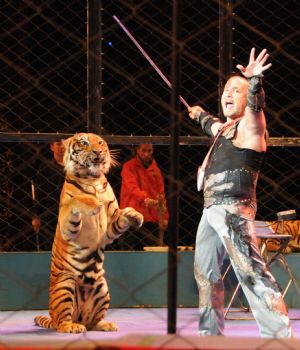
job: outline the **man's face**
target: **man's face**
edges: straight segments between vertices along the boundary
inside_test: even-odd
[[[221,98],[221,102],[224,116],[231,119],[235,119],[243,116],[245,111],[246,105],[246,101],[248,88],[248,84],[247,80],[241,77],[233,77],[228,80],[226,84]]]
[[[153,157],[152,159],[153,153],[153,146],[150,144],[141,144],[137,149],[137,154],[144,166],[148,166],[151,164]]]
[[[53,156],[56,162],[60,165],[62,165],[63,161],[64,151],[63,143],[60,141],[56,141],[58,142],[52,142],[50,145],[50,149],[52,150],[53,154]]]

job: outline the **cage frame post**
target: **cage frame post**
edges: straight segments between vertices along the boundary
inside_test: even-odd
[[[218,95],[219,101],[218,108],[220,117],[222,115],[221,98],[225,83],[228,78],[232,73],[232,62],[233,58],[232,53],[233,27],[233,15],[232,0],[219,0],[219,82]]]
[[[102,86],[103,82],[102,71],[103,66],[102,59],[103,50],[102,43],[102,0],[88,0],[87,3],[87,131],[102,134]]]
[[[179,198],[179,146],[180,124],[180,104],[178,97],[180,94],[180,65],[181,55],[180,46],[181,18],[180,14],[181,6],[181,1],[173,0],[172,13],[172,58],[171,75],[172,79],[171,102],[171,110],[170,133],[171,137],[170,142],[170,161],[169,184],[169,196],[170,218],[168,230],[169,231],[168,240],[169,249],[168,252],[168,334],[176,334],[177,286],[177,254],[178,236]]]

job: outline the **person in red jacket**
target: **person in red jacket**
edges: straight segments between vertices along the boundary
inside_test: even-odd
[[[168,222],[168,213],[165,195],[164,180],[161,172],[153,156],[153,145],[149,144],[142,144],[136,147],[136,156],[124,163],[121,174],[122,180],[120,199],[120,208],[132,207],[144,215],[144,223],[141,229],[126,233],[122,239],[123,248],[137,250],[143,249],[144,246],[160,246],[164,244],[164,235]]]

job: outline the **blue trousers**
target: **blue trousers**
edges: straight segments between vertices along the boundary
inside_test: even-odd
[[[194,274],[199,290],[199,335],[224,335],[224,289],[221,274],[221,270],[226,251],[229,256],[234,270],[250,306],[259,328],[262,337],[292,337],[292,332],[285,304],[279,287],[277,283],[260,254],[255,233],[254,221],[242,215],[237,206],[232,210],[222,206],[214,205],[203,210],[202,217],[197,231],[194,268]]]

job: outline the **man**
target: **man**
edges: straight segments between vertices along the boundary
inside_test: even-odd
[[[120,240],[119,245],[124,245],[128,249],[143,249],[144,246],[155,246],[162,245],[164,240],[163,236],[167,226],[168,220],[168,211],[166,205],[164,182],[162,174],[153,156],[153,145],[149,144],[141,144],[136,149],[136,156],[124,164],[121,172],[122,180],[120,199],[120,208],[132,207],[144,215],[144,223],[141,229],[135,231],[127,232]]]
[[[50,144],[51,155],[48,149],[40,158],[37,167],[37,171],[32,182],[33,215],[32,222],[32,227],[36,235],[36,240],[37,250],[51,250],[52,246],[52,241],[56,229],[59,201],[60,193],[64,180],[64,173],[62,164],[64,152],[64,148],[61,141],[53,141]]]
[[[260,168],[267,148],[266,141],[266,122],[263,110],[265,102],[262,86],[263,72],[270,68],[271,64],[266,64],[269,55],[265,49],[255,58],[255,49],[252,47],[248,66],[236,65],[244,76],[233,76],[226,83],[221,99],[222,109],[228,123],[222,124],[219,119],[210,115],[197,105],[189,109],[189,116],[198,122],[206,134],[215,137],[219,133],[210,153],[206,158],[199,175],[204,174],[203,190],[204,194],[204,209],[197,232],[194,269],[195,277],[199,290],[199,335],[224,335],[224,320],[223,307],[224,297],[223,284],[220,272],[225,254],[227,252],[238,279],[248,300],[250,307],[257,322],[262,336],[267,337],[291,337],[292,333],[286,308],[278,285],[265,263],[260,254],[255,235],[254,221],[256,212],[256,185]]]

